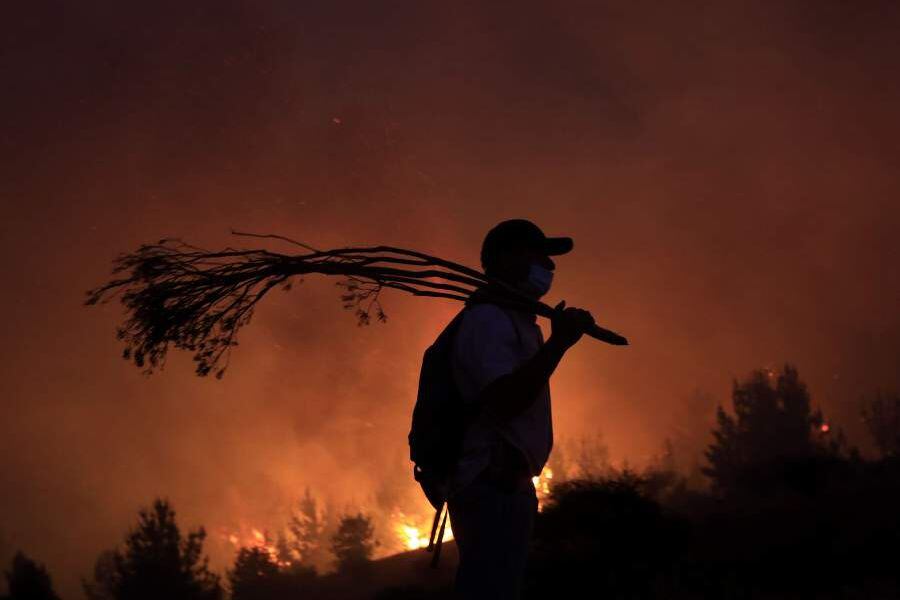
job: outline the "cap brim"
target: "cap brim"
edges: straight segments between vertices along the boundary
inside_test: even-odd
[[[559,255],[567,253],[573,249],[574,243],[572,237],[546,237],[544,243],[543,248],[547,255]]]

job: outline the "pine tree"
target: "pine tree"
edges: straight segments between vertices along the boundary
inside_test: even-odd
[[[278,600],[295,597],[310,586],[316,580],[316,572],[313,567],[300,564],[284,554],[285,550],[279,550],[280,543],[275,545],[276,551],[274,556],[269,547],[258,546],[244,547],[239,550],[233,568],[227,572],[233,600]]]
[[[277,536],[275,544],[276,557],[279,564],[293,564],[299,562],[300,557],[299,554],[292,546],[284,532],[282,531]]]
[[[374,527],[369,516],[359,513],[355,515],[347,515],[341,518],[338,529],[332,538],[331,549],[336,559],[338,571],[343,572],[358,572],[369,564],[375,547],[377,543],[374,539]]]
[[[281,591],[279,587],[279,571],[278,566],[266,550],[259,547],[244,547],[239,550],[232,570],[228,571],[227,575],[231,588],[232,600],[267,600],[276,598]]]
[[[106,550],[101,552],[95,561],[93,572],[93,580],[89,581],[82,579],[82,586],[88,600],[115,600],[115,595],[117,578],[116,565],[116,558],[117,552],[114,550]]]
[[[162,598],[174,600],[221,600],[222,592],[218,576],[208,570],[208,557],[201,557],[206,532],[202,527],[183,537],[175,521],[175,513],[166,500],[157,499],[150,510],[140,509],[138,526],[127,534],[123,548],[101,554],[95,567],[94,582],[83,584],[90,599],[108,598],[112,600],[148,600]]]
[[[291,535],[290,550],[297,555],[300,564],[313,567],[322,567],[327,561],[327,551],[324,547],[323,541],[326,524],[316,499],[307,486],[303,496],[298,503],[297,511],[291,517],[288,528]]]
[[[588,435],[584,435],[574,441],[573,448],[570,454],[574,463],[577,467],[579,477],[587,479],[599,479],[609,474],[611,470],[609,458],[609,449],[600,430]]]
[[[11,570],[5,573],[9,595],[7,596],[9,600],[60,600],[53,589],[51,579],[44,566],[37,563],[29,558],[19,550],[12,559]]]
[[[865,424],[876,448],[883,457],[900,457],[900,394],[878,390],[873,397],[865,399],[864,407],[861,412]]]
[[[839,452],[843,438],[826,426],[820,411],[812,411],[810,397],[805,384],[799,378],[797,368],[786,363],[783,372],[777,375],[774,371],[757,369],[743,382],[734,381],[732,394],[733,416],[719,406],[717,410],[717,426],[713,431],[714,441],[705,452],[709,465],[702,470],[712,480],[714,488],[721,492],[735,489],[767,473],[775,475],[780,467],[818,454]]]

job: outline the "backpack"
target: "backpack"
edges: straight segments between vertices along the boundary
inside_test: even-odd
[[[416,403],[413,411],[411,428],[408,438],[414,478],[419,484],[429,502],[436,511],[427,548],[428,552],[434,552],[430,566],[437,567],[448,513],[445,509],[449,487],[449,482],[457,463],[466,426],[477,417],[476,409],[464,405],[455,381],[452,366],[452,354],[456,332],[467,310],[476,304],[474,297],[449,323],[424,353],[420,373]],[[513,324],[519,337],[518,327]]]
[[[434,553],[431,565],[437,567],[447,516],[445,508],[449,486],[449,481],[461,448],[465,422],[461,398],[454,379],[451,360],[455,334],[468,306],[456,315],[424,353],[420,372],[417,397],[413,412],[411,429],[408,437],[414,478],[419,484],[429,502],[436,510],[427,550]]]

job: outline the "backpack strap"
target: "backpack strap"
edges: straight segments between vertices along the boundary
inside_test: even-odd
[[[428,552],[433,552],[433,556],[430,565],[433,568],[437,568],[442,546],[446,522],[449,512],[449,508],[445,501],[436,511],[427,549]],[[440,520],[440,527],[438,531],[438,523]],[[440,518],[443,512],[443,519]],[[434,535],[437,531],[437,536]]]

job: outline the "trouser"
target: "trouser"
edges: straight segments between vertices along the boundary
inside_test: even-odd
[[[448,499],[449,518],[459,554],[459,561],[455,585],[457,595],[466,600],[516,600],[520,598],[530,538],[537,509],[536,492],[530,478],[521,478],[512,486],[501,486],[483,475]]]

